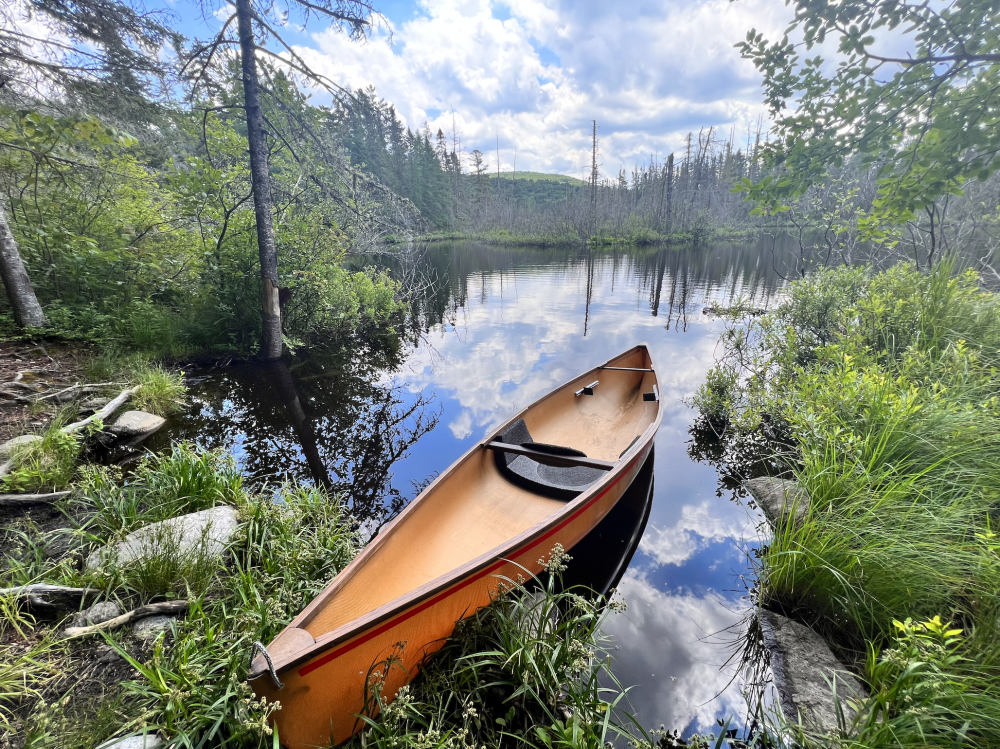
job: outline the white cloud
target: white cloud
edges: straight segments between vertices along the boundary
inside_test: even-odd
[[[554,0],[511,0],[507,3],[484,0],[424,0],[417,16],[395,25],[391,48],[384,31],[362,46],[330,30],[313,35],[314,48],[297,50],[317,69],[339,83],[353,87],[375,85],[380,95],[394,104],[409,127],[452,130],[452,111],[466,151],[478,148],[496,159],[496,138],[499,133],[503,169],[513,168],[516,147],[518,168],[580,175],[590,162],[590,120],[598,120],[603,170],[609,173],[681,147],[687,131],[715,125],[726,137],[734,126],[738,134],[763,111],[756,70],[732,47],[754,26],[773,37],[779,33],[789,12],[782,4],[760,0],[664,0],[642,3]]]
[[[756,522],[749,518],[745,509],[733,503],[721,503],[705,499],[696,504],[686,504],[682,506],[679,517],[673,526],[665,527],[652,526],[647,529],[640,543],[640,549],[649,555],[659,564],[679,565],[696,553],[710,544],[729,540],[741,545],[745,542],[757,541]]]
[[[738,625],[744,613],[720,601],[689,595],[674,595],[658,590],[639,572],[631,568],[620,582],[619,591],[629,610],[607,620],[602,630],[613,638],[613,670],[623,685],[635,687],[628,693],[631,707],[648,730],[663,724],[669,729],[683,729],[693,723],[696,730],[711,729],[717,717],[745,717],[746,707],[737,683],[730,684],[734,671],[723,668],[739,635]]]

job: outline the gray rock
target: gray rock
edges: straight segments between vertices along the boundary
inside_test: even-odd
[[[116,602],[110,601],[103,601],[93,605],[89,608],[75,614],[69,626],[74,627],[81,627],[101,623],[119,616],[123,613],[121,608]]]
[[[189,557],[213,558],[221,555],[232,538],[238,527],[238,515],[234,508],[227,506],[218,506],[213,508],[159,522],[139,529],[114,546],[94,551],[86,561],[87,570],[99,570],[115,559],[119,565],[142,561],[167,554]]]
[[[160,746],[164,743],[162,739],[155,734],[147,734],[145,735],[131,736],[120,738],[112,739],[100,745],[97,749],[153,749]]]
[[[115,649],[109,646],[103,646],[96,649],[96,662],[103,665],[108,665],[116,663],[123,660],[122,658]]]
[[[152,639],[162,632],[166,632],[170,630],[172,621],[172,617],[164,615],[154,615],[140,619],[134,623],[132,629],[133,633],[137,638],[145,640]]]
[[[16,448],[34,443],[42,440],[41,435],[29,434],[18,436],[0,444],[0,457],[5,458],[9,458]]]
[[[140,411],[126,411],[106,430],[119,437],[126,438],[144,437],[153,433],[163,426],[165,419],[159,416]]]
[[[867,697],[867,691],[860,681],[834,656],[826,642],[810,628],[775,613],[763,610],[760,614],[764,642],[771,655],[771,665],[782,711],[787,720],[796,722],[801,718],[803,725],[812,730],[827,733],[835,733],[838,728],[837,710],[831,683],[835,686],[845,720],[848,725],[856,713],[848,702]]]
[[[795,481],[765,477],[747,480],[744,485],[761,508],[766,518],[772,527],[782,526],[788,518],[794,523],[801,522],[807,516],[809,505],[809,496]]]

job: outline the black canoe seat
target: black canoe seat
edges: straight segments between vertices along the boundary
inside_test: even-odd
[[[606,475],[607,471],[585,466],[551,466],[540,463],[528,456],[494,450],[494,457],[500,473],[513,483],[532,492],[559,499],[571,500]],[[497,441],[511,445],[528,445],[533,449],[555,455],[587,457],[584,452],[571,448],[534,442],[523,419],[518,419],[497,436]]]

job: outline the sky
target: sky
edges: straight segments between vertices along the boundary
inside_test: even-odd
[[[768,38],[780,37],[791,12],[780,0],[638,0],[630,2],[599,0],[390,0],[374,3],[387,20],[366,43],[352,41],[315,18],[304,31],[288,28],[286,37],[311,66],[343,87],[358,88],[373,85],[380,96],[393,104],[407,127],[442,129],[451,141],[455,135],[468,168],[473,148],[483,151],[492,168],[499,168],[559,173],[579,177],[589,173],[591,157],[591,122],[597,120],[600,171],[604,177],[683,149],[686,133],[714,126],[719,137],[746,143],[748,128],[756,129],[759,116],[766,115],[758,73],[733,47],[754,27]],[[181,17],[182,31],[205,39],[215,18],[206,23],[189,0],[161,0]],[[321,104],[329,96],[318,91],[314,100]],[[219,16],[229,15],[220,2]]]
[[[741,59],[734,46],[752,26],[772,37],[780,35],[790,12],[780,0],[648,0],[637,2],[607,2],[603,0],[426,0],[414,3],[394,1],[380,5],[391,28],[379,30],[367,44],[358,44],[335,32],[313,29],[300,51],[310,64],[338,82],[354,88],[374,85],[380,96],[393,103],[408,126],[442,128],[450,139],[457,130],[463,151],[482,150],[495,167],[498,138],[501,168],[584,175],[591,165],[591,121],[597,120],[601,174],[611,174],[682,149],[687,132],[715,126],[719,134],[745,142],[746,132],[764,112],[759,75],[750,63]]]

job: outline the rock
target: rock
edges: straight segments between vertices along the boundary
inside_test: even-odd
[[[112,739],[100,745],[97,749],[152,749],[160,746],[164,743],[162,739],[155,734],[146,734]]]
[[[162,632],[166,632],[170,630],[172,621],[172,617],[164,615],[154,615],[140,619],[134,623],[132,629],[133,633],[137,638],[145,640],[152,639]]]
[[[121,607],[116,603],[112,601],[104,601],[95,604],[89,608],[75,614],[69,626],[74,627],[81,627],[101,623],[119,616],[123,613]]]
[[[126,411],[111,425],[106,430],[121,438],[145,437],[153,433],[163,426],[165,419],[159,416],[141,411]]]
[[[805,519],[809,506],[809,496],[795,481],[766,477],[747,480],[744,485],[761,508],[772,528],[783,525],[790,515],[792,522],[797,523]]]
[[[0,457],[5,458],[9,458],[16,448],[38,442],[42,440],[41,435],[29,434],[15,437],[1,444],[0,445]]]
[[[788,721],[797,722],[800,717],[804,726],[813,730],[826,733],[835,733],[838,728],[836,705],[830,683],[834,683],[846,721],[850,723],[856,713],[848,701],[866,698],[867,691],[860,681],[835,657],[822,637],[806,626],[775,613],[763,610],[760,614],[764,642],[771,655],[771,665],[782,711]]]
[[[109,646],[102,646],[96,650],[96,662],[103,665],[108,665],[116,663],[123,660],[122,658],[115,649]]]
[[[87,570],[98,570],[114,559],[120,564],[142,561],[166,554],[175,554],[179,556],[210,558],[220,556],[232,538],[238,526],[238,515],[234,508],[227,506],[218,506],[213,508],[166,520],[144,527],[130,534],[115,546],[97,550],[88,557],[86,564]]]

